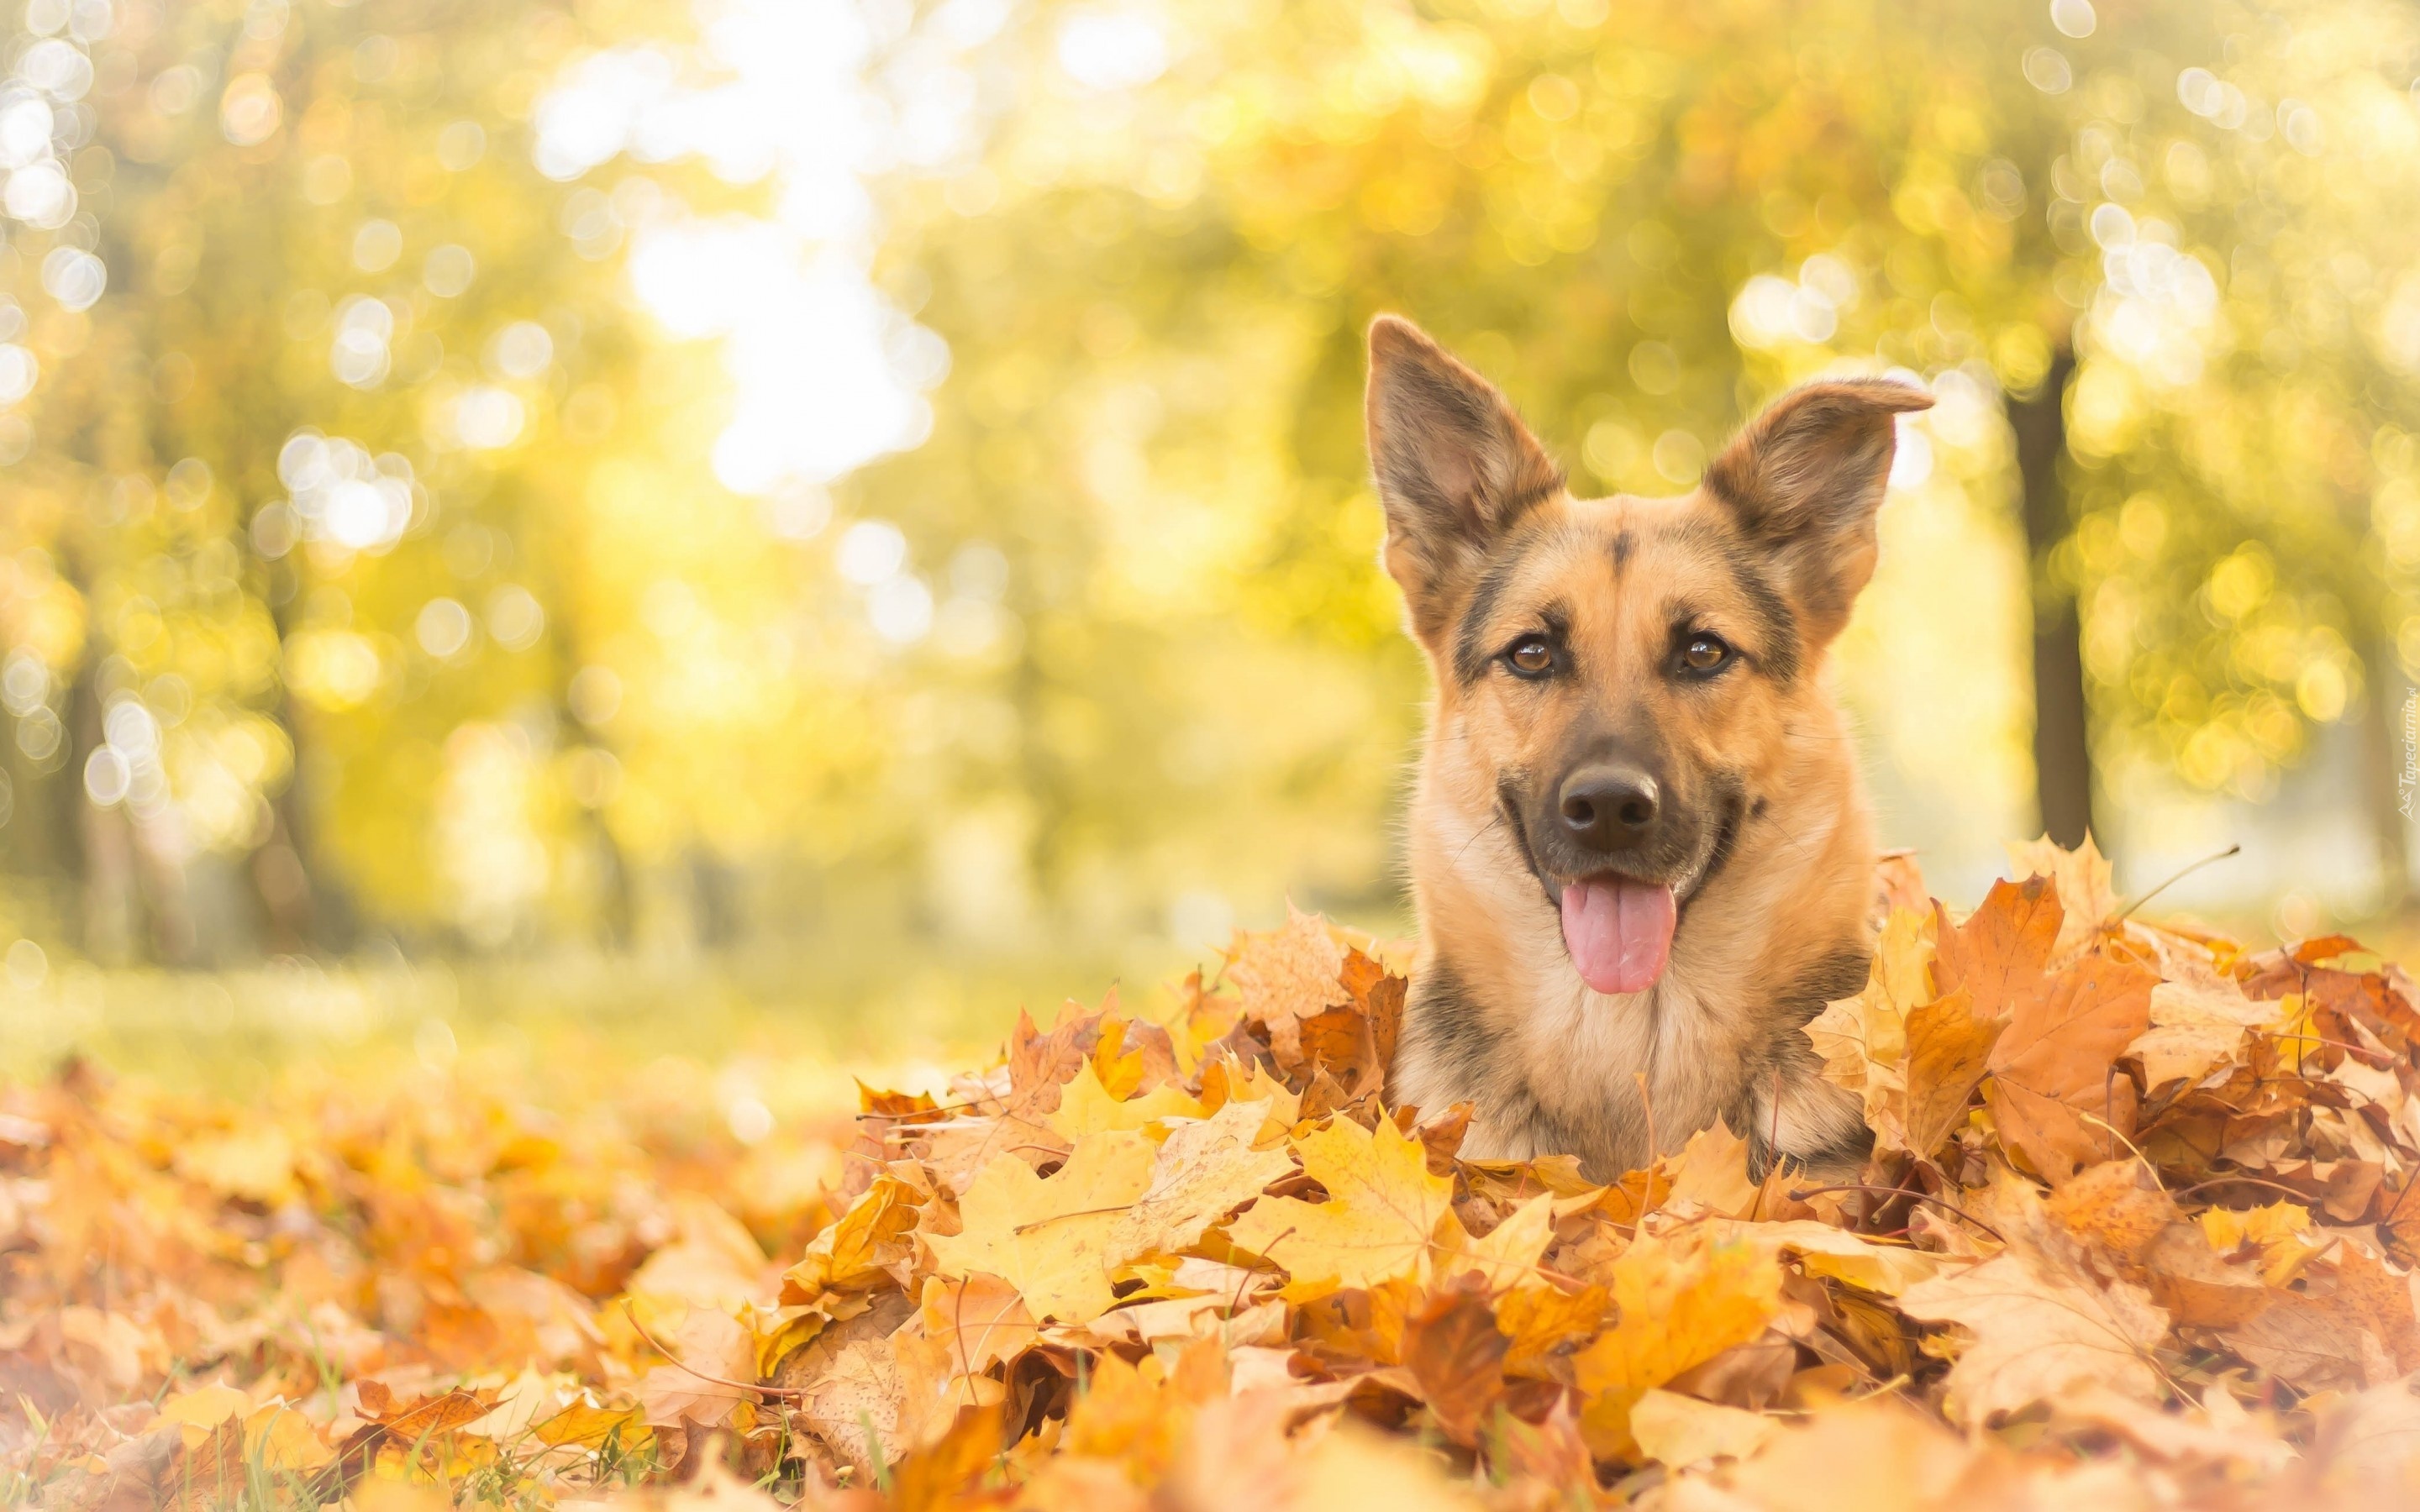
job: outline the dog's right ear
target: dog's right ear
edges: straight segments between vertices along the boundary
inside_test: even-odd
[[[1369,447],[1387,524],[1384,564],[1406,594],[1416,629],[1427,640],[1445,618],[1450,586],[1474,567],[1495,537],[1528,508],[1560,489],[1564,477],[1494,386],[1450,355],[1408,320],[1381,315],[1369,329],[1370,370],[1366,407]]]

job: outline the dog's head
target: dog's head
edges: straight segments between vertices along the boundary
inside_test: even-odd
[[[1757,791],[1779,768],[1791,739],[1830,739],[1829,727],[1796,717],[1819,691],[1812,673],[1875,567],[1877,514],[1894,453],[1895,414],[1928,408],[1930,396],[1905,384],[1868,379],[1816,383],[1786,395],[1751,423],[1683,497],[1580,501],[1497,391],[1404,320],[1382,316],[1372,328],[1367,417],[1372,457],[1387,521],[1384,564],[1405,594],[1411,628],[1431,657],[1438,692],[1430,762],[1450,764],[1462,791],[1485,790],[1561,921],[1575,965],[1599,992],[1640,992],[1661,973],[1680,907],[1722,862],[1753,808],[1784,795]]]

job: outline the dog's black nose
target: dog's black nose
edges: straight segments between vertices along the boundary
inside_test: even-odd
[[[1652,776],[1634,766],[1601,764],[1580,768],[1565,779],[1559,794],[1559,814],[1568,831],[1582,846],[1605,854],[1638,845],[1652,829],[1660,809],[1659,786]]]

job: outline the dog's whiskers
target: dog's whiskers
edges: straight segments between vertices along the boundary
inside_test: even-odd
[[[1492,814],[1487,824],[1475,830],[1461,849],[1456,852],[1453,863],[1454,867],[1458,869],[1463,858],[1472,845],[1491,829],[1502,822],[1503,812],[1499,810]]]

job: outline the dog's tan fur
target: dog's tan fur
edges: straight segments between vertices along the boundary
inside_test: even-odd
[[[1822,675],[1823,656],[1874,566],[1874,524],[1892,455],[1894,413],[1928,405],[1920,391],[1874,379],[1813,385],[1784,397],[1751,424],[1684,497],[1579,500],[1497,391],[1406,322],[1384,316],[1371,329],[1370,441],[1388,526],[1384,563],[1405,593],[1410,628],[1431,659],[1436,692],[1409,818],[1409,861],[1421,933],[1392,1091],[1409,1104],[1475,1103],[1466,1154],[1505,1159],[1568,1151],[1606,1180],[1666,1150],[1720,1118],[1747,1141],[1760,1174],[1777,1157],[1821,1171],[1854,1166],[1869,1141],[1854,1099],[1823,1080],[1801,1026],[1828,999],[1855,992],[1869,958],[1873,841],[1849,736]],[[1588,988],[1567,954],[1555,899],[1575,870],[1541,859],[1552,847],[1525,822],[1544,784],[1606,744],[1652,751],[1674,814],[1661,858],[1620,869],[1671,885],[1681,906],[1667,969],[1646,993],[1606,996]],[[1676,640],[1700,631],[1734,649],[1717,676],[1690,678],[1674,659]],[[1534,633],[1552,633],[1559,671],[1542,681],[1512,675],[1505,648]]]

